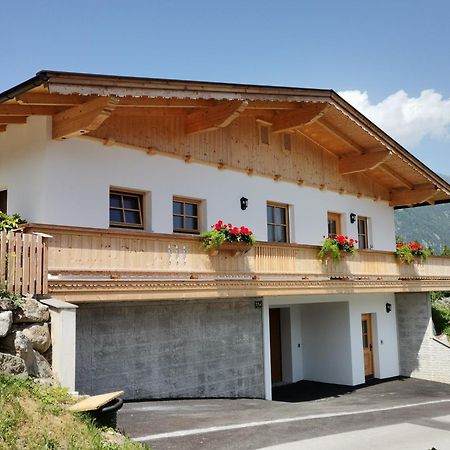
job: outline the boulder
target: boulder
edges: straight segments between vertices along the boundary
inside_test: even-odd
[[[13,375],[25,378],[28,374],[26,366],[24,361],[20,357],[13,355],[2,353],[0,353],[0,375]]]
[[[49,321],[50,316],[49,312],[49,308],[45,305],[41,303],[30,297],[25,297],[23,302],[18,309],[14,310],[14,317],[13,319],[14,323],[46,322]]]
[[[11,311],[15,309],[16,309],[16,307],[12,301],[8,298],[0,298],[0,311]]]
[[[17,356],[24,360],[27,370],[29,375],[34,376],[38,376],[39,372],[35,354],[32,344],[30,340],[23,332],[17,331],[15,334],[14,344],[16,353],[16,357]]]
[[[41,353],[45,353],[51,345],[51,340],[49,328],[48,323],[43,323],[41,324],[29,324],[19,325],[14,328],[17,330],[23,332],[28,339],[32,342],[33,349]]]
[[[33,350],[34,356],[36,361],[37,369],[37,376],[41,378],[51,378],[52,376],[52,369],[50,365],[44,357],[40,353],[35,350]]]
[[[10,330],[11,329],[12,321],[12,315],[13,317],[12,311],[2,311],[4,312],[0,312],[0,338],[6,336]]]

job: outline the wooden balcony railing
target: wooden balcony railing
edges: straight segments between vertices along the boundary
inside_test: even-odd
[[[197,280],[234,281],[246,281],[249,287],[253,280],[277,282],[320,283],[324,284],[338,280],[361,284],[370,281],[373,290],[384,282],[396,282],[397,289],[401,283],[401,290],[413,289],[412,282],[427,281],[429,290],[450,289],[450,258],[432,257],[422,264],[400,264],[392,252],[370,250],[357,252],[355,256],[347,256],[337,264],[330,263],[324,264],[317,257],[319,246],[291,244],[276,244],[259,242],[254,248],[244,255],[232,256],[225,254],[210,256],[202,250],[198,237],[192,236],[159,234],[122,230],[107,230],[30,224],[25,227],[27,232],[38,231],[52,235],[48,242],[48,270],[50,278],[50,291],[73,280],[73,288],[84,289],[89,282],[89,289],[94,290],[96,282],[109,282],[119,287],[120,282],[129,281],[122,289],[136,283],[165,281]],[[103,283],[103,289],[110,289]]]
[[[46,244],[41,235],[27,234],[19,232],[10,232],[0,231],[0,286],[12,293],[17,294],[46,295],[48,290],[48,281],[46,248]]]

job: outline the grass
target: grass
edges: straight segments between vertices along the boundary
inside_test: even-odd
[[[118,449],[129,450],[141,450],[149,448],[125,438],[120,444],[111,441],[106,438],[106,429],[98,429],[87,416],[66,412],[66,407],[75,401],[66,390],[59,387],[39,386],[30,379],[18,379],[14,377],[0,376],[0,450],[87,450],[114,450]]]

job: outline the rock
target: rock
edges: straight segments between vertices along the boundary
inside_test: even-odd
[[[20,325],[14,327],[19,331],[23,332],[28,338],[32,343],[34,349],[41,353],[45,353],[49,348],[51,344],[51,339],[50,334],[49,327],[47,323],[42,323],[44,324]]]
[[[50,365],[52,365],[52,347],[50,347],[46,352],[42,353],[42,354],[46,360],[47,360]]]
[[[52,376],[52,369],[50,365],[44,357],[40,353],[35,350],[33,350],[34,355],[35,357],[37,368],[37,376],[40,378],[51,378]]]
[[[116,447],[120,447],[124,446],[127,442],[127,438],[123,435],[113,430],[109,429],[102,432],[103,436],[103,439],[105,443],[109,447],[110,445]]]
[[[2,311],[4,312],[0,312],[0,337],[3,337],[7,335],[11,328],[12,322],[12,315],[13,317],[12,311]]]
[[[32,344],[31,342],[23,332],[17,331],[15,334],[14,345],[15,347],[16,355],[24,360],[27,370],[29,375],[34,376],[38,376],[39,371],[38,366]]]
[[[14,344],[15,338],[15,332],[12,328],[11,333],[0,339],[0,352],[7,353],[14,355],[16,354],[15,343]]]
[[[0,298],[0,311],[12,311],[17,308],[16,307],[12,301],[10,299],[6,298]]]
[[[18,309],[14,311],[14,323],[46,322],[49,321],[50,316],[49,312],[49,308],[45,305],[41,303],[30,297],[25,297],[24,301]]]
[[[26,366],[24,361],[20,357],[4,353],[0,353],[0,375],[13,375],[25,378],[28,374]]]
[[[37,384],[43,386],[50,386],[55,385],[55,380],[52,378],[37,378],[33,381]]]

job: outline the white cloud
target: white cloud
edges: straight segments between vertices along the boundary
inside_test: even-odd
[[[418,97],[409,97],[407,93],[402,90],[390,95],[378,103],[372,104],[366,91],[355,90],[339,92],[342,97],[405,147],[414,148],[427,136],[437,140],[444,141],[450,141],[450,99],[444,99],[442,95],[431,89],[422,91]]]

